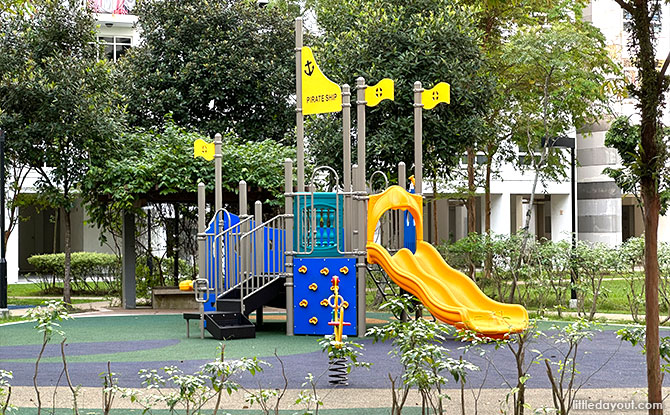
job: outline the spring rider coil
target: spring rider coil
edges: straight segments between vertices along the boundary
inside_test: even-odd
[[[339,294],[339,279],[336,275],[331,278],[332,285],[331,289],[333,293],[328,299],[328,305],[333,308],[331,321],[328,324],[334,327],[334,331],[333,335],[334,339],[334,348],[341,349],[343,345],[343,330],[344,326],[348,326],[352,324],[344,321],[344,314],[345,306],[343,308],[344,300]],[[332,385],[348,385],[347,362],[346,358],[337,357],[331,359],[329,363],[329,383]]]

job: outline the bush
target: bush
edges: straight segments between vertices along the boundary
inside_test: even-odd
[[[119,292],[120,261],[117,256],[110,254],[87,252],[74,252],[71,257],[71,282],[73,292],[97,295],[115,294]],[[38,283],[43,293],[48,294],[58,294],[63,290],[56,284],[64,279],[64,267],[65,253],[53,254],[34,255],[28,258],[28,263],[35,267],[35,272],[39,280]]]
[[[174,286],[173,273],[174,275],[174,259],[171,257],[161,257],[153,256],[153,270],[151,273],[147,263],[147,255],[137,256],[136,265],[137,297],[147,299],[151,298],[151,288],[163,286]],[[179,281],[190,279],[194,279],[197,274],[197,269],[193,269],[185,260],[179,259],[178,269],[179,275]]]

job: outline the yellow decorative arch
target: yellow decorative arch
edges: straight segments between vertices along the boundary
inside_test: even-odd
[[[413,216],[416,226],[416,237],[417,241],[423,241],[423,203],[422,196],[410,193],[399,186],[395,185],[388,188],[383,192],[369,197],[368,210],[367,241],[369,243],[374,241],[374,235],[377,224],[385,212],[392,209],[396,210],[400,209],[409,211]]]

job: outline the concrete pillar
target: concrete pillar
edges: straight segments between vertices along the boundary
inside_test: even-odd
[[[458,205],[455,209],[455,231],[454,229],[455,240],[459,240],[463,238],[467,235],[467,208],[463,205]]]
[[[136,281],[135,268],[136,264],[135,243],[135,216],[133,212],[123,212],[122,237],[123,241],[122,254],[122,306],[126,309],[132,309],[136,308]]]
[[[582,128],[577,133],[576,145],[577,149],[576,154],[578,163],[577,174],[577,191],[578,239],[593,242],[601,242],[613,247],[622,242],[622,210],[621,191],[612,179],[602,173],[604,167],[615,166],[619,163],[618,155],[615,149],[607,148],[604,144],[606,132],[609,128],[609,124],[606,120]]]
[[[449,203],[448,199],[440,199],[437,203],[438,229],[438,236],[439,238],[438,243],[448,240],[449,234]]]
[[[536,206],[532,206],[532,208],[528,202],[522,202],[521,211],[522,217],[521,215],[521,220],[519,228],[523,228],[526,222],[526,218],[528,210],[531,209],[531,214],[528,231],[531,235],[536,235],[536,231],[537,211]]]
[[[659,216],[659,223],[658,242],[670,243],[670,232],[665,231],[670,229],[670,216],[666,215],[667,216]],[[640,225],[642,230],[644,229],[643,223]],[[636,223],[638,215],[636,211]],[[641,213],[639,216],[641,217]],[[637,222],[636,225],[637,228]]]
[[[491,194],[491,231],[494,233],[508,235],[511,233],[511,214],[510,209],[511,205],[510,194],[506,193],[502,194]]]
[[[571,240],[572,222],[571,196],[562,194],[551,194],[551,231],[552,241],[557,242],[563,240]]]
[[[523,197],[518,195],[514,195],[515,221],[515,227],[514,232],[517,232],[524,227],[524,214],[523,201]]]

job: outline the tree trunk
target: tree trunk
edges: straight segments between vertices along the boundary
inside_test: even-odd
[[[488,242],[490,237],[491,227],[491,184],[492,162],[492,145],[488,144],[487,147],[487,156],[486,173],[484,190],[485,192],[485,233]],[[493,258],[491,250],[487,248],[484,271],[485,278],[490,279],[492,270]]]
[[[659,279],[659,268],[657,252],[657,237],[660,206],[660,199],[654,187],[650,189],[642,183],[644,187],[642,193],[645,206],[644,212],[645,220],[645,291],[646,313],[646,358],[647,364],[648,398],[649,403],[661,403],[663,399],[662,392],[662,379],[660,369],[659,330],[659,301],[658,297]],[[662,409],[650,409],[649,414],[663,414]]]
[[[468,192],[466,204],[467,214],[467,230],[468,234],[476,232],[476,217],[475,194],[476,188],[474,175],[475,151],[473,147],[467,147],[467,164],[468,186]]]
[[[64,251],[65,255],[64,264],[64,274],[63,301],[69,306],[71,303],[71,220],[70,211],[64,208],[61,208],[62,217],[64,220],[64,229],[65,233],[64,238]]]

